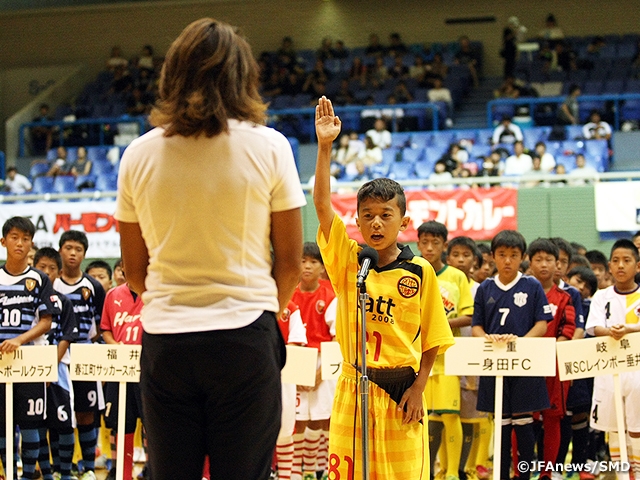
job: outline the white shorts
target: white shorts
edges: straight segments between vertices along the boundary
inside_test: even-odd
[[[594,377],[594,384],[593,399],[591,409],[590,424],[592,428],[603,431],[618,431],[614,395],[614,387],[613,376],[609,375],[603,375]],[[620,379],[623,402],[624,415],[627,430],[633,432],[640,432],[640,410],[637,405],[640,405],[640,371],[620,373]]]
[[[305,421],[326,420],[330,418],[336,386],[336,381],[332,380],[323,380],[315,390],[308,392],[297,392],[296,411],[296,420],[301,421]]]
[[[296,415],[296,385],[292,384],[282,383],[282,405],[281,428],[278,437],[287,437],[293,435],[295,429]]]

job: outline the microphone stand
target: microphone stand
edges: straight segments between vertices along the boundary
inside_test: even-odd
[[[368,429],[369,423],[368,419],[369,405],[368,401],[369,387],[369,380],[367,374],[367,365],[366,356],[367,352],[366,341],[366,306],[369,296],[366,291],[366,280],[363,280],[360,289],[359,297],[360,305],[362,330],[361,339],[361,377],[360,381],[361,401],[361,421],[362,443],[362,476],[363,480],[369,480],[369,448]]]

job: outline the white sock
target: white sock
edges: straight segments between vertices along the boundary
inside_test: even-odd
[[[304,444],[303,463],[302,467],[303,472],[315,472],[316,468],[319,444],[320,444],[320,438],[322,434],[322,430],[312,430],[307,427],[304,434]]]
[[[304,433],[294,433],[293,437],[294,447],[294,452],[292,468],[292,480],[296,474],[301,478],[302,474],[302,461],[304,450]]]
[[[293,466],[294,450],[294,443],[293,436],[287,436],[283,437],[279,437],[276,446],[276,452],[278,471],[278,478],[282,480],[290,480]]]

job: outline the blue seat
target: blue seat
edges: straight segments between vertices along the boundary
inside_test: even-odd
[[[433,161],[434,163],[441,158],[448,149],[448,145],[443,145],[439,146],[429,146],[425,148],[425,159],[428,161]]]
[[[455,131],[437,131],[433,133],[431,144],[433,146],[445,146],[448,148],[450,144],[455,142]]]
[[[62,194],[65,193],[72,193],[77,191],[76,186],[76,181],[75,177],[71,176],[56,176],[53,185],[53,192]]]
[[[96,177],[96,183],[95,188],[99,191],[117,191],[117,176],[114,174],[103,174]]]
[[[108,147],[104,146],[86,146],[87,155],[87,159],[93,162],[102,161],[107,161],[107,157]]]
[[[388,167],[391,163],[396,161],[398,158],[398,154],[400,150],[400,149],[392,146],[392,147],[385,149],[382,150],[382,163],[386,165],[388,169]]]
[[[573,140],[582,138],[583,134],[582,132],[583,126],[581,125],[567,125],[566,127],[566,131],[567,139],[569,139]]]
[[[411,136],[411,143],[413,148],[422,148],[428,146],[431,140],[432,136],[431,132],[414,132]]]
[[[75,180],[75,189],[79,191],[82,190],[86,191],[90,191],[95,189],[95,183],[96,179],[95,175],[79,175]]]
[[[410,162],[400,161],[402,162],[394,162],[391,166],[389,173],[389,178],[396,180],[406,180],[414,177],[414,163]]]
[[[53,193],[53,187],[54,179],[53,177],[39,176],[34,179],[32,193],[36,194],[40,194]]]
[[[421,160],[424,156],[424,149],[420,148],[404,148],[402,151],[402,162],[415,163]]]
[[[392,137],[391,146],[394,147],[400,147],[398,148],[404,147],[410,143],[411,139],[411,134],[406,132],[398,132],[396,133],[392,133]]]
[[[584,142],[584,150],[585,156],[588,155],[592,157],[601,157],[608,158],[608,144],[606,140],[602,139],[603,140],[589,140]]]
[[[32,179],[45,175],[49,170],[51,166],[47,163],[36,163],[31,166],[30,170],[29,175]]]
[[[94,175],[111,174],[113,171],[113,165],[108,161],[95,161],[92,165],[92,172]]]
[[[435,162],[424,160],[416,163],[414,167],[417,177],[423,179],[427,179],[432,174],[434,170],[434,166]]]
[[[483,158],[490,155],[492,151],[492,150],[491,146],[487,145],[474,145],[471,150],[470,155],[470,159],[481,157]]]

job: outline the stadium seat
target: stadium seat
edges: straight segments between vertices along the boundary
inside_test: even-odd
[[[414,166],[415,171],[418,178],[425,179],[429,178],[429,177],[434,171],[434,166],[435,162],[431,161],[424,160],[416,162]]]
[[[96,179],[95,175],[81,175],[75,178],[75,189],[79,191],[91,191],[95,189],[95,185]]]
[[[95,189],[99,191],[117,191],[117,176],[114,174],[103,174],[96,177],[96,182]]]
[[[102,161],[106,161],[107,157],[108,147],[104,146],[86,146],[87,155],[87,159],[93,162]]]
[[[411,136],[411,142],[412,148],[422,148],[428,146],[430,143],[432,136],[431,132],[414,132]]]
[[[34,179],[32,193],[36,194],[40,194],[53,193],[53,187],[54,179],[53,177],[39,176]]]
[[[31,166],[30,170],[29,175],[32,180],[36,178],[44,175],[49,171],[50,167],[51,166],[47,163],[36,163]]]
[[[92,167],[92,172],[94,175],[111,174],[113,171],[113,165],[108,161],[94,161]]]
[[[421,160],[424,156],[424,149],[420,148],[404,148],[402,151],[402,162],[415,163]]]
[[[395,132],[397,133],[392,133],[392,137],[391,146],[401,148],[407,146],[411,141],[411,134],[406,132]]]
[[[76,180],[74,176],[56,176],[53,185],[53,193],[58,193],[60,194],[77,192],[76,186]]]
[[[414,177],[414,166],[415,164],[411,162],[402,161],[400,162],[394,162],[391,166],[389,173],[389,178],[396,180],[406,180]]]

